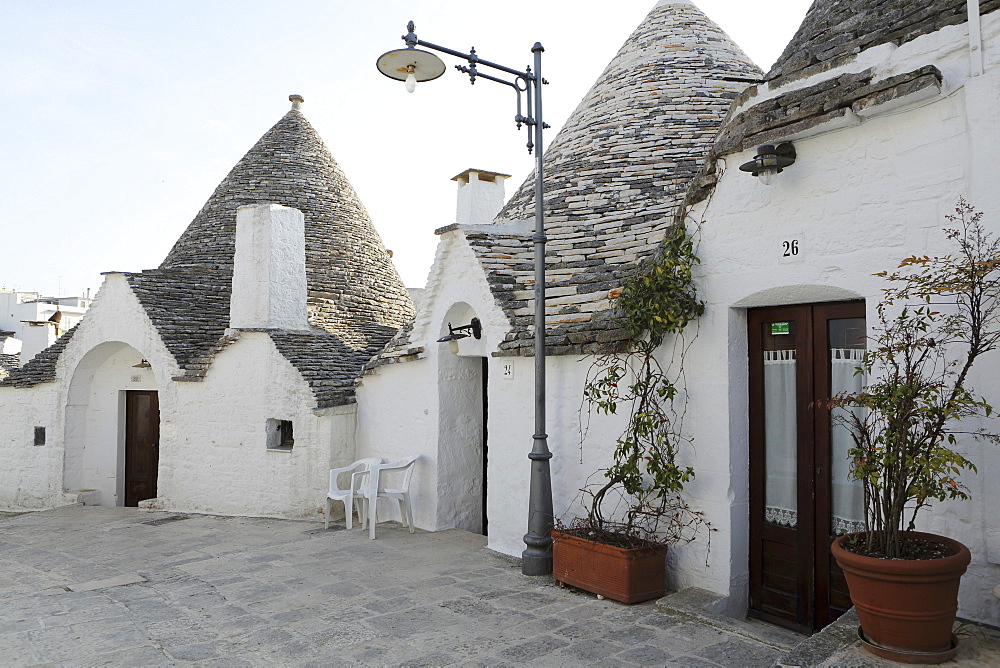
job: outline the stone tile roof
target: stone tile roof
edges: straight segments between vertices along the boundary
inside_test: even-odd
[[[942,74],[936,66],[928,65],[909,72],[875,81],[875,72],[870,68],[858,73],[847,73],[767,99],[735,115],[726,122],[713,150],[713,155],[721,155],[744,150],[789,136],[825,122],[845,116],[849,110],[860,115],[870,108],[926,90],[935,93],[941,92]]]
[[[886,43],[899,45],[947,26],[967,22],[967,0],[814,0],[800,27],[766,77],[769,81],[807,76],[851,59],[863,50]],[[1000,0],[980,0],[980,11],[984,14],[1000,9]]]
[[[364,367],[364,373],[369,373],[384,365],[416,360],[420,358],[425,350],[423,346],[414,346],[410,339],[415,322],[411,320],[408,324],[398,331],[382,350],[369,360]]]
[[[4,379],[13,371],[19,368],[19,364],[20,354],[8,354],[0,353],[0,382]],[[0,351],[4,346],[4,341],[8,338],[13,338],[13,332],[4,331],[0,331]]]
[[[0,386],[28,387],[56,379],[56,365],[60,356],[79,326],[79,323],[58,338],[55,343],[43,350],[21,367],[10,371],[8,376],[0,380]]]
[[[285,331],[269,331],[269,335],[280,353],[296,368],[312,389],[317,402],[317,409],[355,402],[355,380],[375,351],[369,348],[359,349],[346,344],[335,333],[309,333]]]
[[[0,354],[0,382],[4,379],[13,371],[19,368],[19,354]]]
[[[728,107],[747,83],[726,81],[722,77],[759,78],[761,73],[720,28],[690,3],[657,5],[629,38],[549,146],[545,158],[547,258],[547,343],[552,354],[596,353],[603,344],[627,338],[627,333],[615,326],[611,299],[641,260],[655,251],[718,132]],[[494,296],[513,326],[500,348],[500,355],[533,355],[533,246],[529,237],[485,232],[480,228],[464,232],[487,275]],[[499,214],[497,223],[533,217],[534,185],[532,173]]]
[[[331,405],[352,400],[334,387],[350,387],[363,366],[414,314],[411,301],[365,209],[347,179],[305,116],[294,107],[256,143],[222,182],[168,254],[158,270],[126,275],[130,284],[188,379],[203,376],[215,353],[230,342],[223,335],[228,324],[237,208],[246,204],[274,202],[303,211],[305,222],[309,322],[315,328],[311,334],[272,334],[279,351],[302,372],[320,404]]]
[[[413,315],[413,305],[365,209],[347,179],[307,119],[294,107],[255,144],[229,173],[183,233],[158,269],[123,274],[184,374],[174,380],[201,380],[218,352],[238,338],[224,334],[228,328],[237,208],[249,204],[273,202],[302,210],[305,220],[307,286],[310,333],[269,332],[279,351],[304,375],[321,407],[353,401],[353,383],[367,360],[380,350]]]

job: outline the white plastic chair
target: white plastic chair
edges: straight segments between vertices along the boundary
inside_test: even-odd
[[[358,495],[358,488],[363,477],[375,465],[382,464],[382,459],[377,457],[360,459],[348,466],[330,470],[330,483],[325,505],[325,528],[329,529],[329,520],[332,501],[340,501],[344,503],[347,530],[352,528],[352,518],[355,504],[363,498]],[[339,488],[338,476],[352,472],[350,488],[345,489]],[[364,527],[364,516],[361,508],[358,508],[358,517]]]
[[[373,465],[368,473],[368,484],[363,488],[358,490],[357,495],[363,498],[364,514],[362,529],[366,521],[369,525],[370,539],[375,540],[375,530],[377,503],[377,498],[387,498],[396,499],[400,505],[400,511],[403,521],[407,524],[410,534],[414,533],[411,504],[408,489],[413,469],[413,464],[418,460],[420,456],[412,456],[398,462]],[[387,474],[394,472],[405,472],[401,484],[397,487],[386,487],[387,481]]]

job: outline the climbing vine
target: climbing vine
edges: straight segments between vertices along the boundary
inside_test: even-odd
[[[616,441],[613,462],[604,472],[605,482],[584,489],[587,518],[572,527],[609,542],[640,544],[691,540],[699,527],[707,525],[701,514],[691,510],[678,494],[694,476],[693,468],[676,463],[679,449],[686,439],[681,430],[685,406],[683,358],[689,344],[682,335],[687,327],[704,313],[705,304],[698,299],[692,272],[698,262],[694,237],[683,224],[676,224],[668,231],[656,252],[624,283],[615,304],[621,327],[629,333],[629,340],[595,360],[584,388],[584,402],[600,415],[628,411],[627,425]],[[656,353],[669,335],[672,344],[665,366]],[[619,503],[609,513],[605,502],[614,497],[625,504],[624,512],[619,512]]]

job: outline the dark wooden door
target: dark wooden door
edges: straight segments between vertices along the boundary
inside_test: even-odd
[[[750,614],[806,633],[825,627],[851,606],[842,573],[830,556],[830,543],[841,532],[855,530],[862,519],[860,486],[848,477],[847,452],[851,440],[843,424],[832,418],[827,399],[840,392],[859,389],[864,377],[855,373],[864,351],[866,337],[863,301],[753,309],[748,313],[750,460]]]
[[[137,506],[139,501],[156,497],[157,489],[159,426],[158,396],[156,391],[126,391],[125,448],[125,506]]]

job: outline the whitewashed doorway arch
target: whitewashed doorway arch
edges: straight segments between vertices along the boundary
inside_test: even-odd
[[[86,353],[75,367],[68,389],[65,410],[65,442],[63,476],[63,489],[69,492],[98,491],[97,502],[101,505],[123,505],[125,478],[125,411],[126,393],[130,390],[157,390],[156,377],[152,368],[136,367],[146,356],[125,342],[112,341],[99,344]]]
[[[447,344],[439,344],[438,359],[439,426],[438,441],[438,527],[459,528],[478,533],[486,533],[485,498],[486,485],[487,385],[488,364],[483,352],[486,341],[485,334],[479,341],[470,336],[459,341],[459,353],[453,355]],[[461,326],[469,324],[476,313],[467,303],[460,302],[452,305],[440,327],[439,338],[449,333],[448,325]]]

